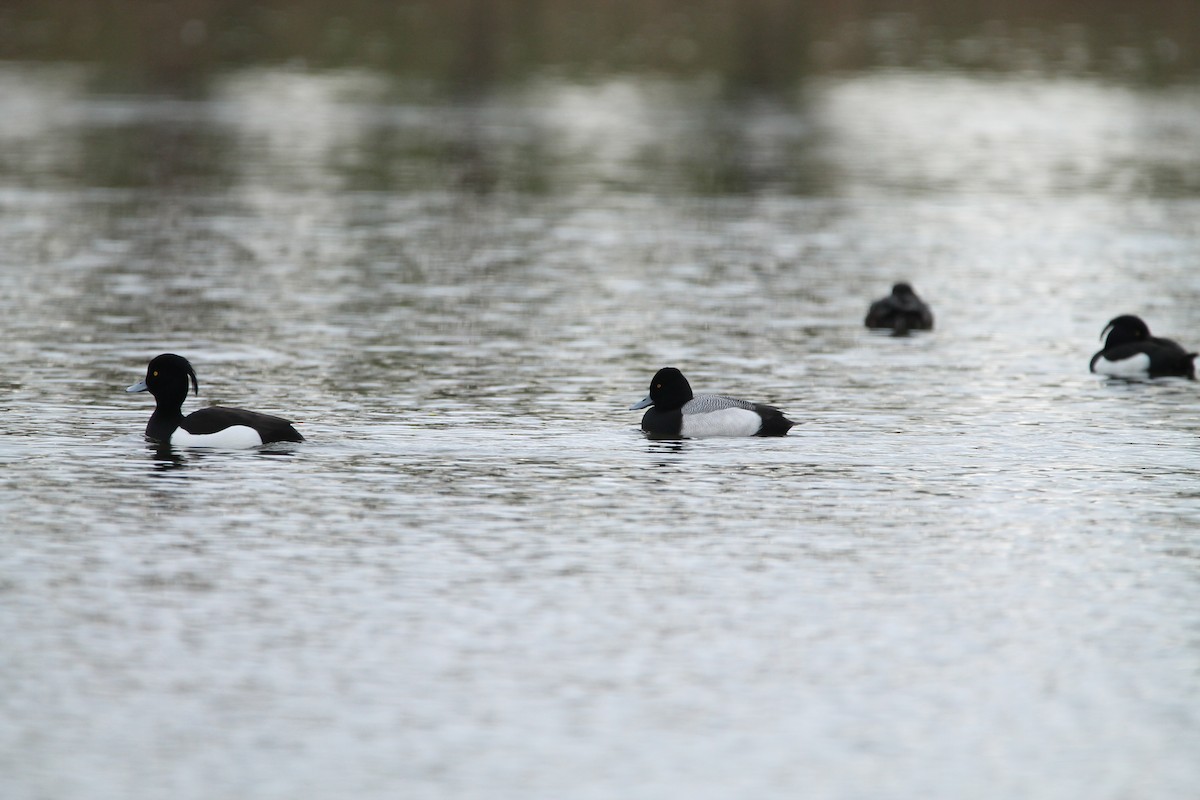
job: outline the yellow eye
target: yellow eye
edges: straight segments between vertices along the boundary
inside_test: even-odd
[[[157,377],[159,373],[157,372],[159,371],[154,371],[153,373],[153,377]]]
[[[662,386],[662,385],[660,382],[658,385],[657,383],[655,388],[661,388]]]

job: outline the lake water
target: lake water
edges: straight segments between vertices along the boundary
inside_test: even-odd
[[[199,100],[93,94],[80,71],[7,65],[0,70],[0,305],[5,345],[0,376],[0,785],[6,798],[1014,798],[1181,798],[1195,795],[1200,769],[1200,399],[1194,382],[1106,383],[1086,371],[1103,325],[1119,313],[1140,313],[1155,332],[1200,349],[1200,93],[1071,79],[886,71],[813,79],[794,99],[735,103],[701,81],[548,78],[474,102],[394,102],[371,73],[242,70]],[[141,439],[151,398],[123,393],[156,353],[185,354],[198,371],[201,399],[295,419],[308,442],[260,451],[157,453]],[[680,366],[696,389],[774,403],[800,423],[786,439],[647,441],[628,407],[663,365]],[[907,278],[938,315],[933,334],[894,340],[860,327],[868,303]]]

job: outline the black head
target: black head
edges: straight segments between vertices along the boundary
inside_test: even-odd
[[[1110,320],[1101,333],[1101,340],[1108,334],[1105,343],[1105,349],[1145,340],[1150,338],[1150,330],[1142,319],[1134,315],[1121,315]]]
[[[914,296],[915,292],[909,283],[905,282],[900,282],[893,285],[892,290],[892,294],[897,297],[905,297]]]
[[[678,369],[671,367],[667,367],[659,370],[651,381],[648,395],[654,406],[660,409],[670,409],[682,406],[693,398],[693,393],[688,381]]]
[[[187,396],[189,379],[194,390],[198,395],[198,384],[195,372],[190,363],[181,356],[173,354],[163,354],[152,359],[148,366],[145,379],[126,390],[130,392],[148,391],[158,400],[182,403]]]

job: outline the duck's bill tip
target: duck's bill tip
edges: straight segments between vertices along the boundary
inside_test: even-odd
[[[145,381],[142,380],[126,388],[126,393],[133,393],[147,391],[148,387]]]
[[[652,399],[648,396],[634,403],[629,406],[629,410],[636,410],[648,407],[654,404]]]

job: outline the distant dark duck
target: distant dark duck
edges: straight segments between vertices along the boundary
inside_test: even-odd
[[[1101,333],[1101,339],[1107,334],[1104,348],[1092,357],[1089,367],[1091,372],[1115,377],[1136,378],[1175,376],[1195,378],[1194,360],[1198,353],[1190,353],[1173,340],[1151,336],[1149,328],[1143,320],[1134,315],[1121,315],[1111,320]]]
[[[785,418],[780,410],[771,406],[718,395],[694,395],[689,383],[678,369],[669,367],[659,370],[651,381],[648,397],[630,406],[630,411],[649,407],[641,422],[641,430],[656,436],[692,438],[724,436],[784,436],[795,423]]]
[[[273,442],[301,442],[303,438],[286,419],[242,409],[213,406],[201,409],[184,418],[181,409],[188,392],[189,377],[194,390],[198,395],[198,383],[193,367],[185,358],[174,354],[161,354],[149,362],[145,379],[127,388],[127,392],[149,391],[156,399],[156,407],[145,430],[146,437],[165,445],[234,448],[246,448]]]
[[[874,329],[889,329],[893,331],[893,335],[902,336],[913,330],[931,330],[933,326],[933,315],[928,305],[919,298],[909,283],[901,282],[895,284],[890,295],[872,303],[865,319],[865,326]]]

